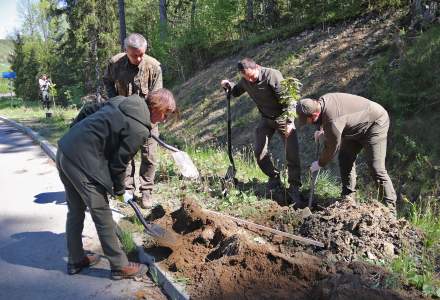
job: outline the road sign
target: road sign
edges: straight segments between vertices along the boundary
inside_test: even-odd
[[[16,73],[14,72],[2,72],[2,78],[13,79],[17,78],[16,77]]]

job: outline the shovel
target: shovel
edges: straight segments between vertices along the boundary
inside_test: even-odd
[[[170,150],[173,158],[182,175],[185,177],[192,179],[198,179],[199,177],[199,173],[193,162],[187,153],[180,150],[172,146],[167,144],[157,137],[158,136],[151,135],[152,138],[158,142],[160,146],[164,147],[165,149]]]
[[[231,182],[235,184],[235,180],[236,170],[234,161],[232,153],[231,130],[231,109],[230,105],[231,97],[231,88],[228,84],[228,86],[224,88],[227,94],[227,143],[228,155],[230,163],[227,170],[226,174],[224,178],[226,181]]]
[[[170,232],[158,225],[150,222],[147,222],[144,218],[139,208],[135,202],[131,199],[127,201],[127,202],[134,210],[137,217],[144,227],[145,233],[151,236],[157,240],[159,244],[170,247],[176,246],[178,244],[177,235]]]
[[[311,208],[312,208],[314,196],[314,193],[318,177],[320,170],[317,171],[312,173],[311,176],[311,182],[309,198],[308,203],[308,207]],[[319,147],[320,149],[319,141],[317,141],[316,150],[316,160],[320,159],[319,158]]]

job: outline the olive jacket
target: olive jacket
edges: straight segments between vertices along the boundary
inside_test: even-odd
[[[58,142],[59,148],[67,158],[92,179],[103,186],[110,194],[119,195],[124,193],[124,181],[126,168],[128,163],[150,135],[151,124],[150,119],[150,112],[144,99],[135,94],[129,97],[117,96],[104,103],[98,103],[85,106],[74,121],[70,129]]]

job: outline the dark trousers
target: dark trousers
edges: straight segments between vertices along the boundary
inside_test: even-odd
[[[141,148],[141,163],[139,173],[140,188],[139,188],[141,192],[147,190],[153,190],[157,161],[157,142],[152,138],[148,138],[144,144]],[[135,159],[133,158],[129,163],[126,170],[125,185],[125,190],[130,190],[134,192],[136,188],[135,177]],[[158,126],[157,124],[152,124],[151,134],[158,136],[159,135]]]
[[[84,223],[86,207],[89,208],[90,213],[95,225],[100,242],[104,253],[108,258],[112,270],[120,270],[128,264],[128,259],[119,244],[116,232],[116,228],[109,205],[106,191],[104,187],[89,178],[67,158],[63,155],[62,151],[58,148],[56,162],[60,177],[65,189],[68,208],[66,227],[66,234],[69,263],[78,263],[85,256],[82,240],[82,234]]]
[[[285,124],[280,124],[273,120],[262,117],[255,131],[255,139],[254,152],[257,163],[262,171],[269,177],[273,178],[273,177],[278,176],[279,172],[275,167],[271,159],[268,149],[270,141],[274,133],[277,131],[281,136],[285,146],[285,152],[288,170],[288,181],[291,186],[301,187],[301,175],[298,140],[295,128],[292,130],[287,138],[284,136]]]
[[[378,186],[379,192],[379,201],[384,201],[387,206],[395,207],[396,203],[396,194],[393,185],[385,167],[385,163],[387,147],[387,135],[389,127],[389,119],[388,114],[385,114],[373,124],[362,138],[354,140],[346,139],[342,138],[341,146],[339,154],[339,162],[342,185],[342,196],[356,192],[356,170],[355,161],[359,152],[364,149],[366,154],[367,162],[371,175]]]
[[[47,109],[47,111],[50,107],[50,102],[49,95],[48,91],[42,91],[42,103],[43,109]]]

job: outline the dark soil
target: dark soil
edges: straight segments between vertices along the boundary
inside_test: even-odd
[[[178,234],[179,243],[166,249],[161,245],[145,244],[146,251],[157,257],[162,268],[171,272],[175,278],[186,278],[188,282],[186,289],[192,299],[391,299],[410,299],[421,298],[416,292],[396,291],[385,288],[388,274],[383,268],[354,260],[363,255],[366,249],[378,257],[383,253],[379,240],[391,243],[394,247],[394,252],[398,253],[410,236],[416,245],[420,240],[418,234],[406,222],[398,221],[379,203],[364,205],[335,204],[306,218],[298,228],[303,235],[312,238],[319,239],[326,244],[326,248],[321,250],[303,246],[289,246],[281,239],[265,239],[239,226],[234,222],[210,213],[190,200],[185,200],[179,210],[164,215],[154,221]],[[356,243],[357,247],[350,251],[347,246],[351,243]],[[361,247],[367,247],[360,252]]]

